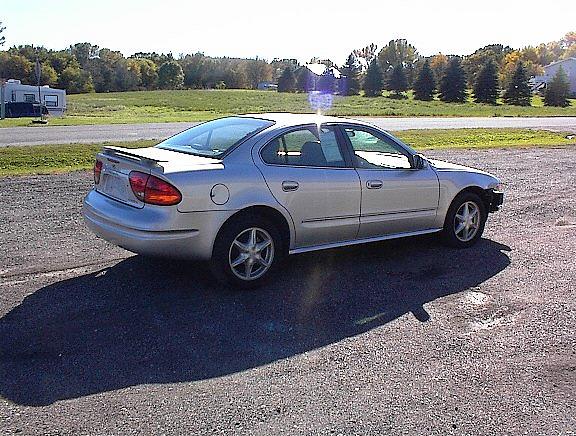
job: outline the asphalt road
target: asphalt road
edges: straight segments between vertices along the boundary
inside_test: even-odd
[[[85,125],[81,126],[45,126],[0,128],[0,147],[11,145],[28,145],[74,143],[96,143],[108,141],[129,141],[141,139],[164,139],[197,123],[151,123],[145,124]],[[387,118],[359,117],[357,118],[374,124],[386,130],[429,129],[482,128],[531,128],[551,130],[576,132],[576,117],[538,117],[528,118],[484,117],[456,118],[423,117],[409,118]]]
[[[83,194],[91,187],[90,173],[0,178],[0,434],[85,435],[172,434],[312,434],[546,435],[573,434],[576,426],[576,271],[573,260],[576,246],[576,148],[519,150],[436,152],[432,155],[496,172],[507,185],[505,209],[491,216],[483,239],[471,250],[446,249],[429,237],[375,244],[290,257],[274,283],[256,292],[232,292],[215,285],[202,264],[155,261],[129,254],[91,236],[78,214]]]

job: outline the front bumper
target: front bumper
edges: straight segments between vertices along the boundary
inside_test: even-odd
[[[493,190],[489,190],[487,193],[487,198],[488,208],[489,212],[494,212],[499,210],[503,203],[504,199],[504,193],[499,191]]]

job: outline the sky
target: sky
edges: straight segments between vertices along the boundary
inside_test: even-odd
[[[570,31],[576,31],[576,0],[557,0],[536,6],[527,1],[508,0],[386,1],[325,1],[302,0],[274,1],[246,0],[227,1],[213,0],[200,2],[179,0],[102,0],[94,1],[74,0],[1,0],[0,20],[7,29],[2,33],[6,38],[4,49],[14,45],[28,44],[41,45],[51,49],[63,49],[76,42],[86,42],[120,51],[127,56],[137,52],[191,53],[202,52],[209,56],[257,57],[269,60],[276,58],[294,58],[307,63],[312,57],[327,58],[341,65],[352,50],[375,42],[380,48],[392,39],[404,38],[414,45],[420,54],[427,56],[437,53],[466,55],[487,44],[500,43],[516,48],[557,40]]]

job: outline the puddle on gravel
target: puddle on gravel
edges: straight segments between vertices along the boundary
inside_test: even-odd
[[[518,316],[519,312],[515,312],[504,315],[494,314],[485,318],[481,319],[477,319],[469,323],[469,326],[473,332],[484,330],[491,330],[498,327],[505,325],[513,324]]]
[[[460,307],[462,311],[462,318],[465,335],[470,335],[478,332],[490,330],[508,325],[514,324],[518,316],[523,309],[515,304],[504,304],[495,300],[491,295],[472,289],[460,296]]]
[[[480,306],[488,304],[491,298],[489,295],[478,291],[467,291],[461,298],[462,302],[466,304],[476,306]]]
[[[557,219],[554,224],[554,226],[558,228],[567,229],[576,228],[576,219],[566,218],[567,217],[564,217]]]

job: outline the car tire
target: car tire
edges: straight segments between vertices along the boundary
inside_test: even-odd
[[[277,266],[284,254],[283,241],[277,228],[267,219],[251,215],[244,215],[224,225],[218,234],[214,246],[210,266],[213,274],[218,281],[225,285],[236,288],[247,289],[256,288],[268,281],[275,271]]]
[[[479,196],[472,192],[464,192],[457,195],[451,204],[447,212],[442,233],[443,242],[447,245],[457,248],[467,248],[475,244],[481,238],[485,225],[487,217],[487,212],[485,204]]]

